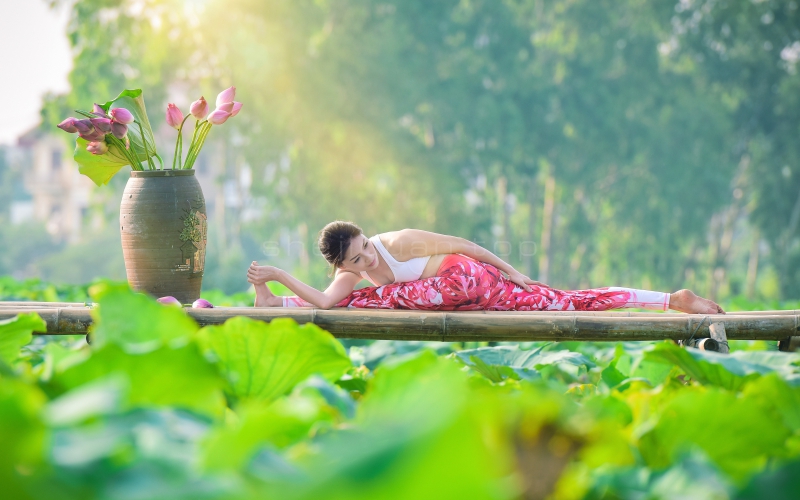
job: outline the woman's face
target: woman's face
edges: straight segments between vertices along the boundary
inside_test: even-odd
[[[374,269],[378,266],[378,255],[374,245],[365,235],[362,234],[351,239],[350,244],[341,267],[342,269],[358,273],[362,271],[368,271]]]

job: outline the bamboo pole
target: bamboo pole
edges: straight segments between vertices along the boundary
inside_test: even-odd
[[[46,302],[24,301],[0,301],[0,308],[13,307],[11,308],[26,307],[34,307],[38,308],[49,307],[85,307],[91,303],[77,302]]]
[[[220,308],[210,309],[186,309],[187,313],[201,325],[215,325],[235,316],[246,316],[257,320],[270,321],[277,318],[291,318],[300,323],[313,323],[329,331],[336,337],[395,340],[471,341],[647,341],[668,339],[679,340],[709,337],[711,320],[724,326],[728,339],[767,340],[779,340],[795,335],[800,324],[800,315],[795,314],[705,315],[671,314],[632,316],[612,316],[596,313],[556,312],[503,313],[497,312],[461,312],[349,309],[324,310],[311,308]],[[11,318],[20,313],[36,312],[47,322],[47,331],[36,333],[56,335],[85,334],[92,322],[89,308],[66,307],[62,308],[0,308],[0,320]]]

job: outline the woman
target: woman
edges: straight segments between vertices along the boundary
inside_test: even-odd
[[[271,266],[260,266],[254,261],[247,272],[248,281],[256,288],[255,307],[348,307],[433,310],[506,310],[529,311],[556,310],[585,310],[598,311],[627,307],[709,314],[725,313],[716,303],[698,296],[688,290],[666,293],[615,287],[573,291],[556,290],[529,278],[489,251],[465,239],[413,229],[384,233],[367,238],[358,226],[350,222],[337,221],[329,223],[320,233],[319,249],[335,273],[334,281],[322,292],[300,281],[284,271]],[[296,296],[282,297],[273,295],[265,284],[270,281],[278,281],[294,292]],[[366,279],[376,286],[353,291],[361,279]]]

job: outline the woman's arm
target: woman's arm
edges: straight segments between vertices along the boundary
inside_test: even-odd
[[[513,267],[488,250],[464,238],[414,229],[405,229],[390,233],[385,233],[381,239],[387,248],[399,261],[403,261],[418,257],[441,254],[462,254],[493,266],[507,273],[514,271]]]
[[[384,243],[393,255],[399,256],[398,260],[403,261],[416,257],[421,257],[430,255],[458,253],[491,265],[508,274],[509,279],[527,291],[531,291],[529,284],[544,285],[538,281],[532,280],[515,269],[490,251],[470,241],[463,238],[414,229],[404,229],[391,233],[387,233]]]
[[[345,271],[338,271],[333,281],[324,292],[304,283],[283,270],[272,266],[259,266],[255,263],[250,266],[247,274],[249,283],[265,283],[269,281],[276,281],[287,287],[299,297],[323,309],[331,308],[351,293],[362,277],[353,273]]]

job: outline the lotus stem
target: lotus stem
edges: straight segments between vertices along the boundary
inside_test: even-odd
[[[146,138],[143,132],[142,124],[136,120],[135,122],[138,126],[140,130],[140,134],[145,152],[146,157],[148,164],[150,170],[155,170],[155,166],[151,158],[147,144]]]

